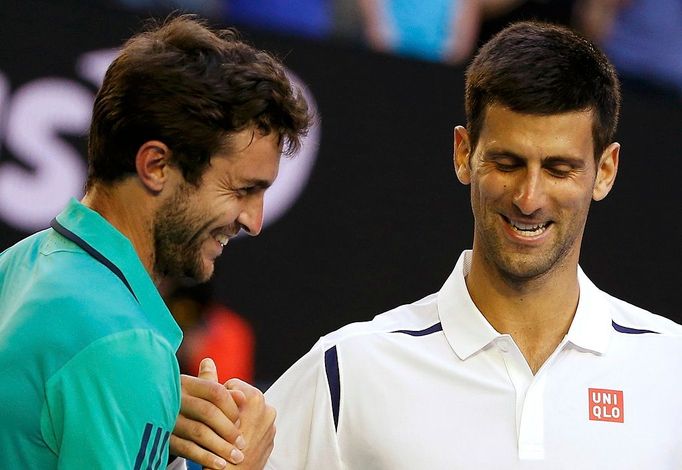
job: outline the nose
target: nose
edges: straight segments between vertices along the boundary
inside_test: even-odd
[[[256,197],[249,198],[246,202],[240,214],[237,219],[237,221],[242,229],[251,236],[256,236],[261,232],[263,224],[264,202],[264,196],[261,194]]]
[[[518,180],[515,185],[513,200],[514,205],[525,215],[531,215],[540,209],[544,206],[546,193],[543,187],[544,183],[540,169],[534,169],[530,168],[518,175]]]

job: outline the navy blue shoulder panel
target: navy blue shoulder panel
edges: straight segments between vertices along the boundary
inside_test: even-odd
[[[77,235],[60,224],[55,218],[51,222],[51,227],[58,233],[76,244],[96,260],[102,264],[115,274],[123,283],[131,293],[137,302],[140,303],[124,275],[117,266],[98,251],[84,240]]]
[[[338,429],[339,412],[340,404],[340,377],[338,363],[338,358],[336,345],[325,351],[325,369],[330,393],[335,429]]]
[[[340,404],[340,376],[338,362],[338,355],[336,346],[333,346],[324,352],[325,370],[330,393],[335,429],[338,429],[338,425]],[[401,333],[413,336],[423,336],[442,331],[442,325],[440,322],[430,327],[423,330],[397,330],[390,333]]]
[[[432,326],[422,330],[399,330],[393,331],[390,333],[399,333],[406,334],[412,336],[425,336],[443,330],[442,325],[440,322]]]
[[[649,333],[658,334],[660,333],[650,330],[637,329],[633,328],[625,327],[616,323],[616,322],[612,320],[612,325],[615,330],[621,333],[630,334],[642,334]]]

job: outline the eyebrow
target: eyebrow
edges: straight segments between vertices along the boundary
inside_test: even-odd
[[[242,185],[246,186],[250,186],[257,187],[263,189],[268,189],[273,183],[273,182],[266,180],[257,178],[253,179],[251,179],[247,178],[247,179],[242,180]]]
[[[578,168],[585,167],[585,162],[582,158],[567,156],[549,156],[542,159],[543,163],[556,163],[560,164],[564,163],[572,166]]]
[[[483,153],[484,158],[489,158],[494,159],[492,158],[506,157],[513,158],[519,160],[524,160],[525,158],[520,155],[508,150],[502,150],[490,149]]]
[[[578,157],[562,155],[550,155],[548,156],[542,157],[542,163],[564,163],[579,167],[584,166],[584,160]],[[500,150],[492,149],[484,153],[484,158],[492,159],[499,158],[511,158],[522,161],[527,159],[525,157],[509,150]]]

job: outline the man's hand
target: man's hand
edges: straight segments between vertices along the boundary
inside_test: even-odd
[[[240,464],[244,459],[244,455],[240,449],[244,449],[248,445],[238,427],[240,406],[249,407],[247,402],[253,401],[252,396],[249,400],[241,389],[229,390],[218,383],[216,367],[212,359],[204,359],[201,363],[198,377],[181,375],[181,409],[170,442],[170,453],[193,460],[205,467],[216,470],[225,468],[228,461],[234,464]]]
[[[217,373],[215,365],[211,359],[204,359],[201,364],[198,378],[185,375],[181,376],[182,399],[180,413],[170,443],[170,454],[187,458],[209,469],[237,468],[244,470],[262,470],[273,448],[275,432],[274,422],[276,413],[274,408],[266,404],[262,391],[238,379],[230,379],[224,386],[217,383]]]
[[[244,461],[236,467],[243,469],[261,470],[265,465],[272,451],[274,443],[275,429],[274,423],[276,415],[275,408],[267,404],[261,391],[254,387],[238,379],[229,379],[224,386],[233,393],[241,393],[244,397],[244,401],[239,403],[239,429],[247,442],[243,450],[245,457]]]

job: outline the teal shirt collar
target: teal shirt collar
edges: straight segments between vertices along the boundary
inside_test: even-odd
[[[61,234],[71,239],[69,232],[77,237],[74,241],[87,252],[88,248],[82,242],[90,246],[96,253],[89,253],[118,275],[123,276],[122,281],[128,288],[136,299],[149,319],[158,329],[160,334],[167,339],[176,351],[182,339],[182,332],[170,313],[152,280],[142,263],[130,240],[126,237],[98,213],[89,208],[72,198],[65,209],[56,217],[57,224],[52,227],[59,231],[66,228],[67,234]],[[98,253],[104,260],[99,259]]]

